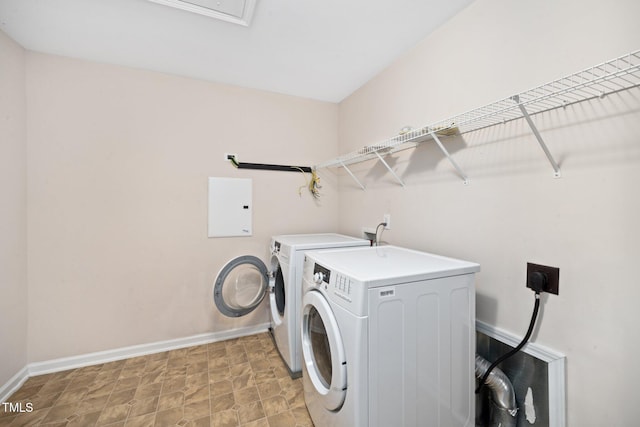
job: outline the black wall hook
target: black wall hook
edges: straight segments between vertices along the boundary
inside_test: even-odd
[[[230,160],[233,165],[239,169],[269,170],[292,172],[299,172],[312,173],[312,168],[305,166],[298,166],[280,165],[270,164],[254,163],[238,162],[235,156],[229,155],[228,154],[227,159]]]

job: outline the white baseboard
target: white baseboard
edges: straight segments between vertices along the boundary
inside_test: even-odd
[[[0,387],[0,403],[5,402],[7,398],[20,388],[29,377],[28,367],[26,366],[15,375],[6,383]]]
[[[161,352],[199,345],[250,335],[267,331],[270,326],[269,322],[257,325],[230,330],[197,335],[181,338],[127,347],[46,361],[31,363],[26,366],[4,385],[0,387],[0,402],[4,402],[12,394],[31,376],[63,371],[97,364],[104,363]]]

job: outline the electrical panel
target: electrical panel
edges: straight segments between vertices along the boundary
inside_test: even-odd
[[[225,237],[248,236],[252,236],[252,180],[241,178],[229,178],[209,177],[208,218],[208,237]]]

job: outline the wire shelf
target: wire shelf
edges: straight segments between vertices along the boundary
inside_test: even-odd
[[[383,155],[411,148],[427,140],[434,139],[453,164],[453,161],[440,143],[438,137],[454,134],[461,134],[523,118],[528,121],[548,157],[550,155],[529,116],[577,103],[640,86],[640,50],[614,59],[501,100],[399,135],[384,141],[363,147],[358,150],[316,165],[315,168],[346,167],[348,165],[378,158]],[[558,177],[560,173],[553,159],[549,158]]]

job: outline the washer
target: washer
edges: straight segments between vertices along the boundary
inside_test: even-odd
[[[249,255],[234,258],[221,269],[215,281],[213,295],[214,301],[220,312],[230,317],[240,317],[248,314],[257,308],[268,293],[271,330],[276,346],[290,373],[293,378],[301,376],[302,362],[300,336],[300,315],[302,270],[304,259],[304,251],[314,249],[370,246],[370,241],[333,233],[303,234],[273,236],[271,240],[271,256],[268,268],[259,258]]]
[[[410,426],[473,427],[475,417],[474,400],[475,308],[474,273],[481,269],[478,264],[392,246],[307,252],[304,265],[302,317],[303,384],[305,401],[314,424],[320,426]]]

